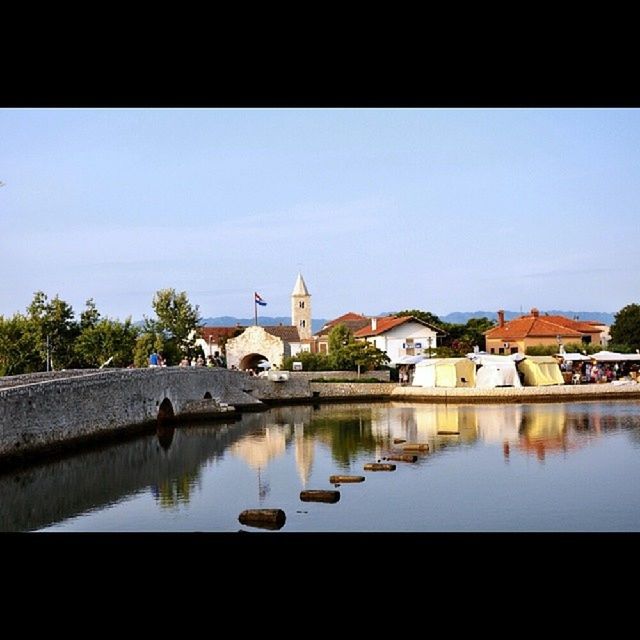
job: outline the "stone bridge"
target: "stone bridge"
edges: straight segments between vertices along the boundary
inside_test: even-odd
[[[0,468],[24,458],[74,447],[91,440],[111,438],[116,439],[174,421],[198,418],[229,418],[235,413],[266,409],[269,405],[312,401],[333,396],[347,398],[360,395],[351,385],[330,385],[329,396],[323,385],[309,382],[318,373],[294,372],[283,381],[251,376],[244,372],[222,368],[194,367],[159,367],[136,369],[75,370],[0,377]],[[391,384],[367,385],[361,399],[390,393]],[[354,372],[334,372],[335,376],[352,376]]]
[[[132,432],[136,427],[143,428],[169,422],[176,418],[192,418],[196,416],[226,416],[229,412],[261,409],[265,406],[258,398],[251,395],[252,388],[244,390],[249,379],[246,374],[221,368],[191,367],[168,367],[164,368],[93,370],[81,370],[0,378],[0,459],[20,457],[38,450],[51,450],[77,442],[123,431]]]

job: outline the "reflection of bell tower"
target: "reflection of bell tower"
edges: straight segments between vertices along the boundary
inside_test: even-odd
[[[312,327],[311,306],[310,301],[311,297],[302,276],[299,272],[291,297],[291,310],[292,325],[297,327],[299,335],[301,339],[311,339]]]

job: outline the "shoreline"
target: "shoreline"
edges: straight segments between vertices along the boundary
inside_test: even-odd
[[[389,399],[393,400],[398,399],[423,402],[441,402],[456,401],[498,403],[529,402],[566,402],[588,400],[595,400],[640,399],[640,384],[635,383],[619,385],[608,383],[602,384],[568,385],[552,385],[548,386],[515,388],[511,387],[499,387],[487,389],[469,388],[432,388],[400,386],[392,391]]]

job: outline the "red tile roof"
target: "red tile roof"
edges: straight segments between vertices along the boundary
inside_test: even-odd
[[[300,342],[300,338],[297,326],[281,325],[267,325],[261,327],[269,334],[279,338],[286,342]]]
[[[558,336],[565,338],[574,338],[579,339],[585,334],[599,334],[600,330],[591,325],[561,316],[551,316],[528,315],[505,322],[502,327],[498,326],[492,328],[485,332],[485,337],[490,339],[511,340],[529,338],[546,338]]]
[[[354,333],[354,337],[366,337],[378,335],[386,332],[395,327],[415,319],[409,316],[396,317],[392,316],[382,317],[376,318],[376,330],[372,329],[371,322],[370,320],[367,325],[363,327]]]
[[[367,325],[356,332],[353,336],[361,338],[379,335],[386,332],[395,327],[410,321],[416,322],[441,334],[443,331],[413,316],[403,316],[399,317],[393,316],[384,316],[376,318],[376,328],[374,331],[371,327],[371,322],[369,321]]]
[[[216,327],[207,326],[200,328],[199,336],[208,342],[210,336],[212,342],[218,343],[222,337],[231,338],[237,332],[243,331],[247,327],[243,326],[223,327],[214,326]]]
[[[370,319],[363,315],[352,312],[349,312],[326,323],[315,335],[318,336],[322,336],[328,334],[331,329],[337,325],[342,324],[346,325],[352,332],[355,332],[366,325],[370,324]]]

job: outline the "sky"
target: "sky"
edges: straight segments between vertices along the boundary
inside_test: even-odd
[[[91,297],[102,316],[116,319],[154,317],[152,302],[155,291],[168,288],[185,292],[202,317],[254,317],[254,291],[268,303],[258,311],[261,316],[290,316],[290,296],[300,271],[310,292],[313,318],[331,319],[350,311],[371,315],[415,308],[442,316],[455,311],[552,309],[614,312],[640,300],[640,108],[367,108],[0,108],[0,316],[24,313],[37,290],[71,304],[77,319]]]

